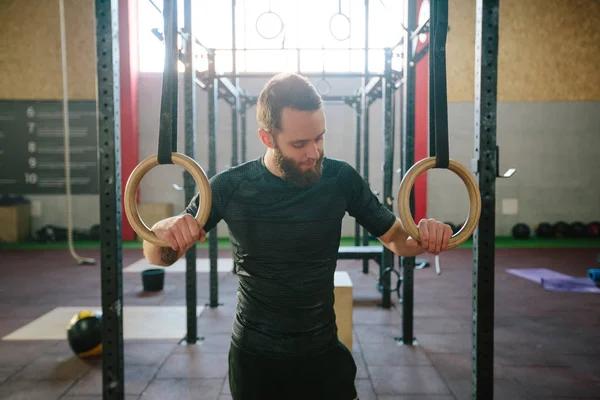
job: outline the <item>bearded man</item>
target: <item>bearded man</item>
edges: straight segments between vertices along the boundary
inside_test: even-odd
[[[206,224],[200,227],[194,217],[198,209],[199,195],[195,196],[182,214],[157,222],[151,230],[171,246],[165,249],[144,241],[144,255],[151,264],[170,266],[198,241],[204,241],[207,233],[223,220],[227,223],[238,284],[238,299],[229,352],[229,382],[233,400],[285,400],[294,399],[353,400],[358,398],[355,386],[356,366],[352,354],[338,339],[334,306],[334,279],[343,218],[346,212],[395,254],[401,256],[417,256],[425,252],[436,254],[446,250],[452,231],[450,227],[433,219],[419,221],[420,243],[409,237],[398,218],[379,201],[357,171],[345,161],[325,157],[324,143],[327,130],[322,100],[315,88],[306,78],[292,73],[282,73],[273,77],[262,90],[257,103],[258,137],[267,150],[261,157],[219,173],[210,179],[212,194],[212,208]]]

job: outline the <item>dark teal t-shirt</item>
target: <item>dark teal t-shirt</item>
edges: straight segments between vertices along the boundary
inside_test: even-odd
[[[204,229],[208,232],[222,219],[228,226],[234,264],[238,278],[238,301],[232,336],[233,343],[242,349],[253,353],[276,357],[292,357],[320,353],[337,344],[337,333],[334,310],[334,273],[336,266],[343,216],[347,213],[353,217],[374,236],[382,236],[396,221],[395,215],[382,204],[355,169],[346,162],[324,157],[321,178],[316,185],[308,189],[298,188],[271,173],[265,166],[262,157],[219,173],[210,179],[212,194],[212,209]],[[198,195],[190,203],[185,211],[195,216],[198,205]]]

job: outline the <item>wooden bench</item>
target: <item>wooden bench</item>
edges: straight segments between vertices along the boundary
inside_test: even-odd
[[[334,309],[336,316],[336,322],[338,330],[338,336],[341,342],[352,352],[353,336],[353,291],[352,282],[348,273],[344,271],[336,271],[334,274],[334,294],[335,298]]]
[[[353,260],[374,260],[381,267],[382,254],[383,250],[383,246],[376,246],[340,246],[338,252],[338,259]],[[365,272],[363,269],[363,273],[368,273],[368,268]]]
[[[379,278],[381,281],[381,276],[383,275],[384,267],[382,266],[383,252],[383,245],[371,245],[367,246],[340,246],[338,252],[338,260],[373,260],[379,265]],[[381,293],[382,291],[382,304],[390,304],[390,299],[391,295],[389,290],[383,290],[379,281],[378,284],[378,288]],[[429,266],[429,262],[425,259],[421,259],[417,258],[415,261],[415,269],[421,269]],[[368,265],[366,262],[363,268],[363,273],[368,274]]]
[[[338,259],[353,260],[373,260],[381,267],[383,247],[382,245],[370,245],[368,246],[340,246],[338,252]],[[421,259],[417,258],[415,261],[415,269],[421,269],[429,266],[429,262],[425,259]],[[364,274],[368,273],[368,269],[363,271]]]

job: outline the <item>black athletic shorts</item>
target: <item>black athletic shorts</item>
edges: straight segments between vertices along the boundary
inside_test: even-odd
[[[338,340],[338,345],[325,353],[310,357],[298,359],[273,359],[245,352],[232,344],[229,353],[229,384],[233,400],[358,400],[355,384],[357,368],[351,352]]]

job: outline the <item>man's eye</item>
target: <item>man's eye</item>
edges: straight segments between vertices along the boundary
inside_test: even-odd
[[[291,145],[295,148],[301,148],[305,145],[302,143],[299,143]]]

